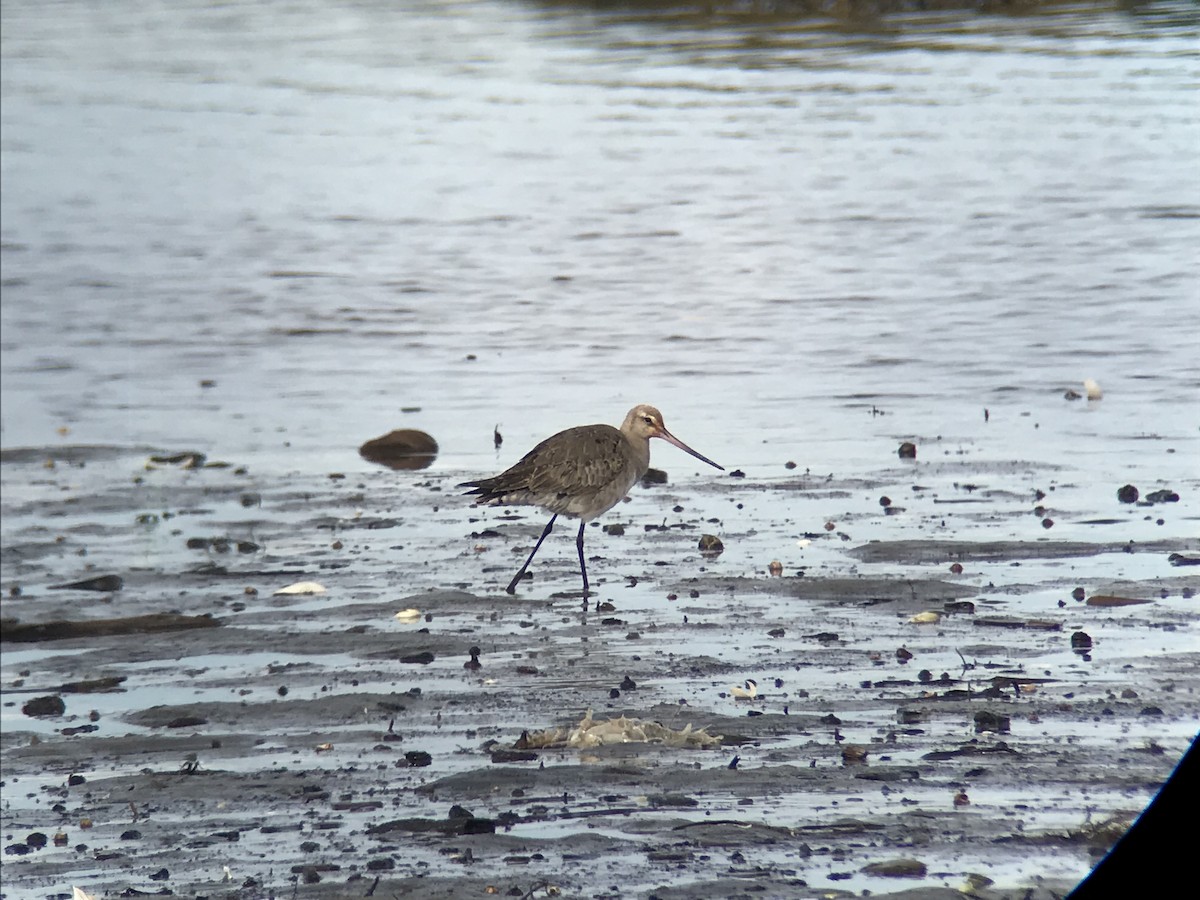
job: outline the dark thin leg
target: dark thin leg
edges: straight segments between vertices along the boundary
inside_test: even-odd
[[[516,593],[516,586],[525,573],[545,538],[551,533],[557,514],[555,514],[550,519],[532,551],[527,559],[520,569],[511,581],[506,590],[510,595]]]
[[[583,547],[585,522],[581,521],[576,541],[583,583],[583,595],[585,602],[589,594],[589,588]]]

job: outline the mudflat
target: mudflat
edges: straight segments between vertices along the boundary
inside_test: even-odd
[[[889,468],[851,482],[784,469],[775,478],[714,477],[640,487],[588,534],[594,597],[582,599],[570,527],[550,537],[515,598],[502,591],[545,523],[536,510],[472,509],[455,488],[462,472],[255,473],[236,464],[138,448],[67,447],[4,452],[3,709],[5,897],[67,897],[75,884],[96,897],[161,892],[200,897],[582,896],[707,897],[909,896],[1052,897],[1065,895],[1149,803],[1197,731],[1196,539],[1154,536],[1152,518],[1188,510],[1188,500],[1034,511],[1056,501],[1035,490],[988,490],[998,469],[982,463]],[[1093,524],[1094,540],[1053,540],[1048,516]],[[1053,475],[1030,465],[1016,480],[1049,483]],[[700,553],[701,535],[718,535],[725,551]]]

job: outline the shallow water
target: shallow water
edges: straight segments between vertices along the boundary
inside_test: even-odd
[[[951,448],[985,438],[999,460],[1032,455],[1091,468],[1156,452],[1155,435],[1195,460],[1200,369],[1186,331],[1197,309],[1200,190],[1193,163],[1199,136],[1195,5],[1163,2],[1125,10],[1068,6],[1020,17],[943,13],[860,21],[595,9],[507,2],[326,5],[65,6],[12,2],[3,9],[3,446],[142,442],[284,467],[355,468],[360,441],[402,425],[425,428],[442,443],[440,466],[475,470],[509,462],[543,436],[573,423],[616,420],[638,400],[659,404],[677,433],[725,465],[758,468],[791,459],[820,473],[879,461],[898,437],[942,435]],[[1061,392],[1091,376],[1107,391],[1097,408],[1060,403]],[[490,434],[498,422],[507,442],[496,460]]]
[[[1042,729],[1021,721],[1017,738],[1037,761],[1059,744],[1086,744],[1084,799],[1015,795],[1011,777],[971,786],[976,810],[1010,814],[1032,830],[1076,825],[1091,811],[1144,806],[1153,782],[1107,784],[1105,758],[1157,739],[1176,757],[1197,726],[1185,703],[1151,722],[1125,711],[1106,729],[1087,711],[1130,682],[1183,672],[1196,649],[1194,583],[1165,553],[1200,551],[1200,362],[1195,354],[1200,235],[1198,11],[1193,3],[1057,6],[1019,16],[948,12],[856,18],[507,2],[330,5],[306,0],[284,5],[5,3],[0,11],[1,443],[4,450],[4,560],[5,614],[50,618],[175,608],[227,618],[212,634],[85,651],[4,649],[5,694],[27,667],[33,684],[56,684],[76,669],[128,673],[128,693],[69,700],[71,713],[96,707],[104,739],[148,732],[126,713],[158,704],[275,696],[267,666],[301,656],[313,669],[285,676],[295,700],[422,684],[440,718],[411,728],[438,760],[428,779],[479,767],[476,733],[507,741],[605,702],[616,665],[643,681],[641,700],[727,714],[726,689],[748,675],[786,681],[760,708],[839,714],[851,739],[867,743],[895,724],[884,694],[863,699],[860,681],[909,672],[873,669],[865,649],[905,645],[934,673],[993,661],[1062,679],[1045,697],[1079,702]],[[608,513],[627,536],[588,533],[592,577],[624,622],[606,630],[558,593],[577,589],[569,526],[542,550],[524,598],[495,600],[542,525],[469,508],[452,485],[512,463],[540,438],[571,424],[612,421],[642,400],[661,406],[674,433],[746,479],[722,477],[662,445],[653,454],[672,479]],[[352,625],[405,639],[389,608],[420,591],[456,587],[479,594],[479,604],[437,611],[435,638],[490,641],[515,660],[544,655],[543,697],[526,697],[510,672],[497,688],[463,678],[459,649],[416,674],[372,658],[340,633]],[[906,623],[913,611],[821,603],[804,577],[946,579],[985,612],[1062,622],[1054,635],[986,631],[952,615],[933,630]],[[245,773],[284,765],[302,748],[330,778],[370,750],[360,722],[317,764],[307,731],[328,727],[313,715],[267,728],[269,745],[205,752],[208,767]],[[429,430],[442,450],[428,471],[385,473],[357,456],[360,443],[399,426]],[[827,821],[867,795],[786,793],[748,810],[717,790],[705,814]],[[977,838],[961,862],[1017,885],[1059,858],[1050,851],[994,855]],[[746,761],[840,764],[795,735],[746,749]],[[113,601],[45,590],[88,570],[122,572],[129,587]],[[922,809],[944,809],[960,769],[933,766],[932,778],[898,794]],[[248,471],[144,467],[150,449],[199,450]],[[1073,586],[1155,598],[1149,606],[1097,610],[1067,603]],[[893,755],[904,762],[963,737],[957,712]],[[47,828],[37,784],[62,781],[53,767],[8,803],[10,816]],[[968,556],[958,577],[941,542],[1024,542],[1026,550]],[[218,535],[262,544],[252,556],[187,550],[186,537]],[[1179,491],[1177,504],[1123,506],[1114,495],[1123,483]],[[19,702],[3,709],[3,727],[52,737],[60,723],[22,716]],[[271,599],[269,591],[303,577],[330,583],[326,597]],[[1079,627],[1096,637],[1095,663],[1083,666],[1064,638]],[[146,759],[114,764],[103,753],[89,779],[136,774]],[[699,558],[697,532],[712,528],[727,544],[718,560]],[[578,833],[569,819],[526,826],[537,838]],[[1102,401],[1063,399],[1087,377],[1102,384]],[[846,654],[814,647],[804,634],[838,631]],[[835,885],[855,891],[895,887],[860,873]],[[1068,882],[1090,865],[1081,849],[1060,860]],[[763,586],[768,561],[782,562],[789,588]],[[805,877],[858,866],[818,857]],[[72,444],[119,447],[65,462]],[[916,463],[896,459],[900,440],[918,443]],[[662,883],[630,862],[630,885]],[[414,856],[437,867],[440,852],[424,846]],[[159,815],[186,822],[186,804]]]

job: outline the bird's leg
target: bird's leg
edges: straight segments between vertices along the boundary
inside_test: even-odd
[[[526,561],[511,581],[506,590],[507,594],[515,594],[516,586],[525,573],[545,538],[551,533],[553,525],[558,515],[554,514],[550,519]]]
[[[585,522],[581,521],[576,541],[583,583],[583,595],[585,603],[589,595],[589,588],[583,547]]]

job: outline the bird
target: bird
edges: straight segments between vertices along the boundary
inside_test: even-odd
[[[559,515],[581,519],[576,541],[585,599],[590,595],[583,546],[585,524],[613,508],[649,470],[650,438],[660,438],[709,465],[724,471],[724,467],[695,451],[669,432],[658,409],[644,403],[631,408],[619,429],[605,423],[574,427],[557,433],[539,443],[510,468],[493,477],[462,483],[458,487],[471,488],[465,495],[478,497],[475,505],[534,505],[553,513],[528,558],[505,590],[509,595],[515,594],[516,588]]]

